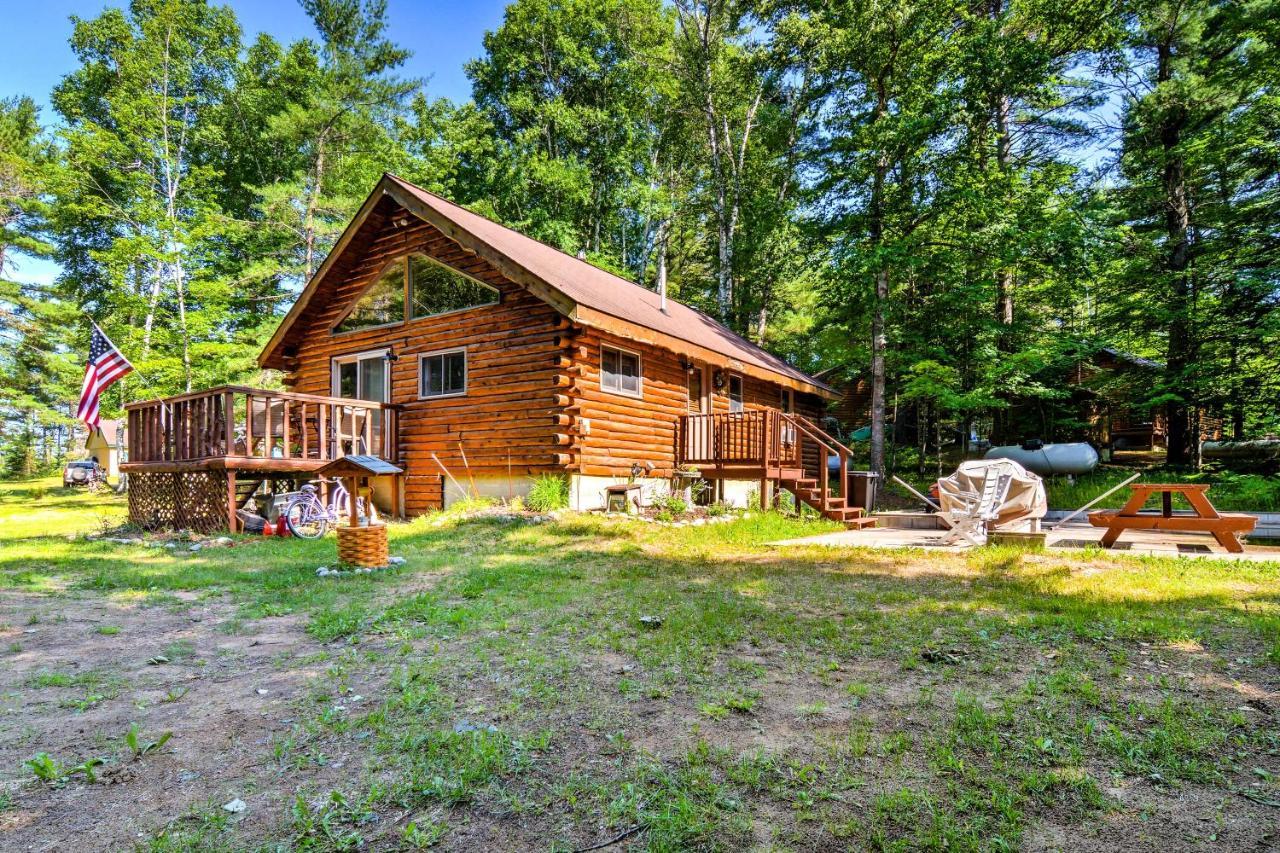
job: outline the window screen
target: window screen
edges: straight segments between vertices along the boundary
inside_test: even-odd
[[[640,396],[640,360],[639,355],[609,347],[601,347],[601,385],[604,389],[618,393],[636,396]]]
[[[464,350],[425,355],[420,358],[420,395],[425,398],[463,394],[466,390],[466,359]]]

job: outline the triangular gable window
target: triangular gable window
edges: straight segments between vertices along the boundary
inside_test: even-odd
[[[351,310],[333,329],[334,334],[382,326],[404,321],[404,260],[396,260],[386,267],[380,276],[362,295]]]
[[[423,318],[499,303],[500,292],[422,255],[414,255],[409,258],[411,319]]]

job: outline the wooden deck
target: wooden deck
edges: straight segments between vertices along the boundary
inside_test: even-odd
[[[294,487],[298,480],[347,454],[369,454],[399,463],[398,405],[229,385],[191,393],[126,405],[128,421],[128,461],[119,466],[130,478],[130,519],[139,526],[200,529],[238,529],[237,513],[263,488],[274,494]]]
[[[852,452],[806,417],[773,409],[764,408],[727,413],[685,415],[680,418],[676,435],[676,461],[681,468],[696,468],[703,478],[710,480],[760,480],[759,492],[762,506],[769,503],[771,490],[779,488],[792,492],[798,500],[812,507],[825,517],[842,523],[851,528],[874,526],[874,520],[866,516],[866,508],[853,506],[850,500],[849,462]],[[839,468],[834,478],[827,460],[832,457],[839,458]]]
[[[223,386],[203,391],[126,405],[129,431],[128,461],[121,466],[125,472],[167,472],[197,470],[234,470],[287,472],[310,471],[349,453],[367,453],[398,462],[398,405],[235,386]]]

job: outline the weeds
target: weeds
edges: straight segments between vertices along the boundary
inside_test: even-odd
[[[97,781],[96,768],[104,764],[105,760],[96,756],[82,761],[74,766],[68,767],[47,753],[42,751],[23,763],[40,782],[54,786],[62,786],[75,776],[83,776],[85,781],[91,784]]]
[[[138,760],[150,753],[159,751],[173,736],[173,731],[165,731],[157,739],[149,741],[141,739],[139,727],[134,722],[124,737],[125,744],[130,751],[134,760]]]
[[[563,477],[551,474],[544,474],[532,480],[529,490],[524,499],[524,505],[534,512],[548,512],[566,508],[569,503],[569,492],[568,481]]]

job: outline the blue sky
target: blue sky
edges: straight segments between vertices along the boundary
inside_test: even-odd
[[[470,97],[470,87],[462,67],[466,61],[481,54],[484,33],[500,25],[506,0],[388,0],[390,39],[414,52],[404,69],[405,76],[425,78],[428,94],[462,100]],[[68,41],[71,31],[70,15],[91,19],[107,7],[127,5],[127,0],[112,3],[65,0],[4,0],[4,25],[0,29],[0,96],[29,95],[44,107],[43,118],[48,123],[55,119],[47,108],[49,94],[58,81],[76,66]],[[315,34],[309,20],[295,0],[225,0],[236,12],[247,44],[260,32],[266,32],[284,43]],[[48,262],[25,258],[17,274],[22,279],[49,282],[57,272],[56,266]]]

